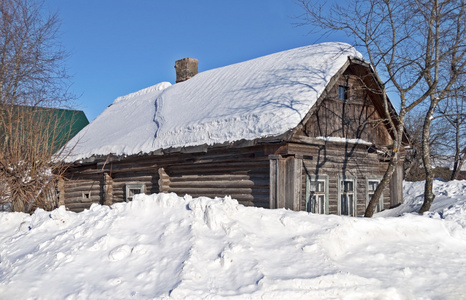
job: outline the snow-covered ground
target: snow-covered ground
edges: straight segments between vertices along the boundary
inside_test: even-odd
[[[38,210],[31,216],[20,213],[0,213],[0,299],[216,299],[466,299],[466,181],[441,182],[437,181],[435,185],[436,200],[431,213],[420,216],[412,212],[419,207],[424,183],[405,183],[405,204],[391,211],[382,212],[372,219],[310,214],[285,210],[269,210],[242,206],[230,198],[217,199],[182,197],[171,194],[145,196],[139,195],[130,203],[116,204],[111,207],[95,205],[80,214],[65,211],[63,207],[50,212]]]

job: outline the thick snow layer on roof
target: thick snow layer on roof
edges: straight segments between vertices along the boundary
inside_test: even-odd
[[[332,77],[345,64],[348,56],[362,58],[361,54],[348,44],[340,43],[322,43],[281,52],[240,63],[200,73],[187,81],[171,86],[167,83],[162,83],[129,95],[119,98],[75,138],[68,144],[75,147],[69,160],[75,160],[96,155],[105,155],[111,153],[118,155],[128,155],[150,152],[159,149],[207,144],[231,142],[244,139],[249,140],[280,135],[297,126],[316,101]]]

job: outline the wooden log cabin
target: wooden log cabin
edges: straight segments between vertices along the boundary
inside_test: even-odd
[[[182,195],[217,197],[229,195],[243,205],[270,208],[284,208],[315,213],[357,216],[363,215],[369,200],[387,167],[389,150],[393,137],[387,125],[379,84],[371,68],[352,46],[341,43],[325,43],[290,50],[197,74],[197,60],[189,58],[176,62],[177,76],[176,84],[162,83],[117,99],[70,143],[71,152],[67,159],[71,165],[60,188],[60,200],[69,210],[78,211],[89,208],[92,203],[110,205],[118,202],[131,201],[134,194],[171,193]],[[402,166],[397,169],[390,185],[384,192],[377,209],[382,210],[398,204],[402,198]],[[396,114],[391,104],[388,110]]]

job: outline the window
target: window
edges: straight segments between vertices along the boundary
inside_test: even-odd
[[[366,178],[366,207],[367,207],[375,191],[381,180],[380,178]],[[382,194],[377,204],[375,212],[379,212],[383,210],[383,194]]]
[[[338,192],[339,196],[338,207],[338,213],[341,215],[356,216],[356,204],[357,200],[356,193],[356,178],[340,177],[339,180]]]
[[[342,100],[347,100],[348,98],[348,88],[346,86],[342,86],[340,85],[338,89],[338,98]]]
[[[132,201],[134,196],[141,193],[145,193],[145,185],[142,183],[136,183],[134,184],[126,184],[126,188],[125,201],[127,202]]]
[[[83,192],[82,195],[82,199],[85,200],[89,200],[91,197],[91,192]]]
[[[316,176],[312,175],[307,177],[306,184],[306,211],[309,212],[321,214],[328,214],[328,175],[322,175]]]

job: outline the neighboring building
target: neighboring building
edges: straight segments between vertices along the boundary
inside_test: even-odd
[[[388,161],[387,154],[393,138],[387,126],[379,84],[370,67],[355,49],[344,43],[325,43],[290,50],[197,74],[197,59],[186,59],[176,62],[177,84],[162,83],[123,97],[119,98],[70,142],[79,141],[69,159],[72,163],[61,191],[62,201],[70,210],[79,211],[90,207],[92,203],[109,204],[130,200],[137,193],[175,193],[182,195],[221,197],[228,195],[245,205],[357,216],[363,214],[370,197],[385,172]],[[400,165],[378,206],[378,210],[399,204],[402,198],[402,166]],[[396,114],[390,105],[391,114]],[[183,76],[190,79],[183,82]]]
[[[14,134],[23,137],[23,133],[28,134],[29,129],[42,130],[42,137],[49,139],[48,146],[52,147],[50,152],[56,152],[61,148],[82,129],[89,124],[89,122],[83,111],[57,108],[49,108],[36,106],[14,105],[6,105],[3,107],[0,106],[0,115],[6,118],[10,115],[13,120],[16,120],[19,124],[14,126],[20,129],[19,134]],[[5,139],[5,134],[0,127],[0,131],[3,136],[1,140]],[[21,125],[25,122],[28,122],[23,129]]]
[[[61,148],[79,132],[85,127],[89,124],[89,122],[84,112],[80,110],[62,109],[50,109],[50,116],[58,123],[57,127],[59,130],[57,136],[57,140],[55,146],[57,150]]]
[[[51,155],[60,149],[82,129],[89,124],[88,120],[83,111],[64,109],[48,108],[35,106],[15,105],[0,105],[0,143],[3,158],[7,157],[9,165],[25,166],[24,162],[30,160],[31,163],[35,163],[37,159],[44,159],[49,160]],[[10,175],[0,179],[0,211],[10,211],[12,208],[11,190],[7,179]],[[20,176],[24,175],[22,182],[27,182],[25,178],[31,179],[28,168],[24,168],[27,176],[18,171],[12,177],[14,182]],[[33,153],[38,155],[36,156],[30,155]],[[42,192],[45,187],[41,187]],[[1,174],[4,176],[6,172]]]

